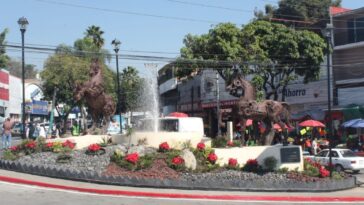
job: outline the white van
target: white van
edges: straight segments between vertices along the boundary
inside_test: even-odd
[[[159,118],[159,128],[158,130],[162,132],[181,132],[186,133],[190,132],[199,133],[200,136],[204,136],[203,120],[199,117],[165,117],[163,118]],[[152,131],[153,129],[153,123],[152,119],[143,119],[145,120],[141,120],[141,124],[138,126],[138,130],[143,131]]]

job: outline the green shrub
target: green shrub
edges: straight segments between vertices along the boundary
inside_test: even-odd
[[[270,157],[265,158],[263,162],[264,164],[265,169],[268,171],[274,171],[276,169],[277,163],[278,162],[276,158],[272,156]]]
[[[242,143],[240,140],[233,140],[233,143],[234,147],[241,147]]]
[[[171,150],[165,154],[167,155],[166,159],[166,162],[169,167],[178,171],[182,171],[186,170],[186,167],[184,161],[180,156],[181,156],[182,151],[178,150]]]
[[[332,173],[332,178],[336,180],[342,180],[344,178],[341,174],[341,173],[334,171]]]
[[[212,139],[211,146],[217,148],[222,148],[226,146],[227,142],[227,140],[225,138],[221,137],[219,138]]]
[[[112,144],[112,138],[107,136],[103,137],[102,136],[101,142],[98,144],[102,147],[106,147],[111,144]]]
[[[276,170],[277,173],[284,174],[288,172],[289,170],[289,168],[285,167],[281,168],[280,168]]]
[[[10,160],[13,161],[17,159],[19,157],[10,150],[8,149],[4,151],[3,154],[2,158],[6,160]]]
[[[260,174],[264,172],[262,166],[257,163],[259,162],[255,159],[250,159],[248,160],[247,160],[246,164],[242,167],[242,171],[249,172],[257,173]]]
[[[136,164],[131,163],[125,160],[125,156],[115,156],[115,153],[111,158],[111,160],[121,167],[126,169],[129,170],[134,171],[149,168],[152,164],[156,157],[156,155],[154,154],[149,154],[139,158]]]

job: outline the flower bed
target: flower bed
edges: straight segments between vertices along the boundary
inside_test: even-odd
[[[308,162],[305,163],[305,172],[301,172],[282,170],[277,170],[273,172],[265,167],[266,161],[262,166],[255,159],[251,159],[246,162],[244,166],[240,167],[235,158],[230,158],[228,164],[221,167],[216,163],[219,159],[212,149],[207,147],[202,143],[192,150],[197,162],[197,167],[194,171],[186,169],[185,165],[186,161],[182,156],[182,151],[170,148],[161,152],[146,153],[142,156],[136,152],[124,154],[127,149],[125,146],[115,146],[105,147],[105,155],[86,155],[87,150],[101,150],[95,145],[86,149],[69,152],[72,160],[61,163],[57,162],[60,153],[47,151],[41,152],[36,151],[27,155],[20,156],[12,161],[8,161],[0,160],[0,167],[8,169],[52,176],[70,178],[100,181],[129,185],[133,182],[135,186],[164,186],[178,188],[198,188],[221,189],[221,187],[241,190],[252,189],[276,188],[278,190],[314,190],[323,186],[328,190],[334,190],[335,186],[341,189],[352,185],[351,179],[350,175],[335,173],[334,181],[327,177],[327,169]],[[21,146],[28,149],[37,150],[38,145],[34,146],[34,142],[28,142]],[[13,147],[8,151],[13,152],[18,152],[21,147]],[[42,147],[52,149],[54,145],[45,143]],[[266,162],[274,168],[274,160],[270,159]],[[62,146],[69,148],[68,143],[63,143]],[[34,168],[34,166],[45,167],[44,170],[41,168]],[[0,153],[2,159],[4,153]],[[312,175],[307,172],[317,174]]]

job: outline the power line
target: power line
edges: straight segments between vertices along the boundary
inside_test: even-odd
[[[174,20],[190,22],[207,23],[211,24],[211,23],[215,24],[220,22],[214,22],[216,21],[198,19],[182,17],[167,16],[152,14],[137,12],[128,11],[124,10],[120,10],[103,8],[94,7],[76,4],[60,2],[56,1],[48,0],[34,0],[36,1],[44,3],[52,4],[70,7],[80,8],[92,10],[108,12],[113,13],[131,15],[139,16],[143,16],[157,18],[163,19]]]
[[[210,8],[225,10],[237,12],[246,12],[250,13],[253,11],[249,10],[246,10],[234,8],[223,7],[221,6],[210,5],[198,3],[184,1],[178,0],[166,0],[166,1],[182,4],[194,6],[196,6]]]

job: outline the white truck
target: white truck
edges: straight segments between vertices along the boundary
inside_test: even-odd
[[[361,169],[364,169],[364,157],[362,157],[356,156],[354,152],[348,149],[339,149],[335,148],[331,150],[332,163],[333,165],[338,172],[346,170],[352,170],[354,174],[355,173],[359,173]],[[327,149],[320,151],[317,155],[313,156],[304,156],[304,158],[309,158],[316,162],[318,162],[322,165],[328,165],[329,163],[329,151],[330,150]]]

